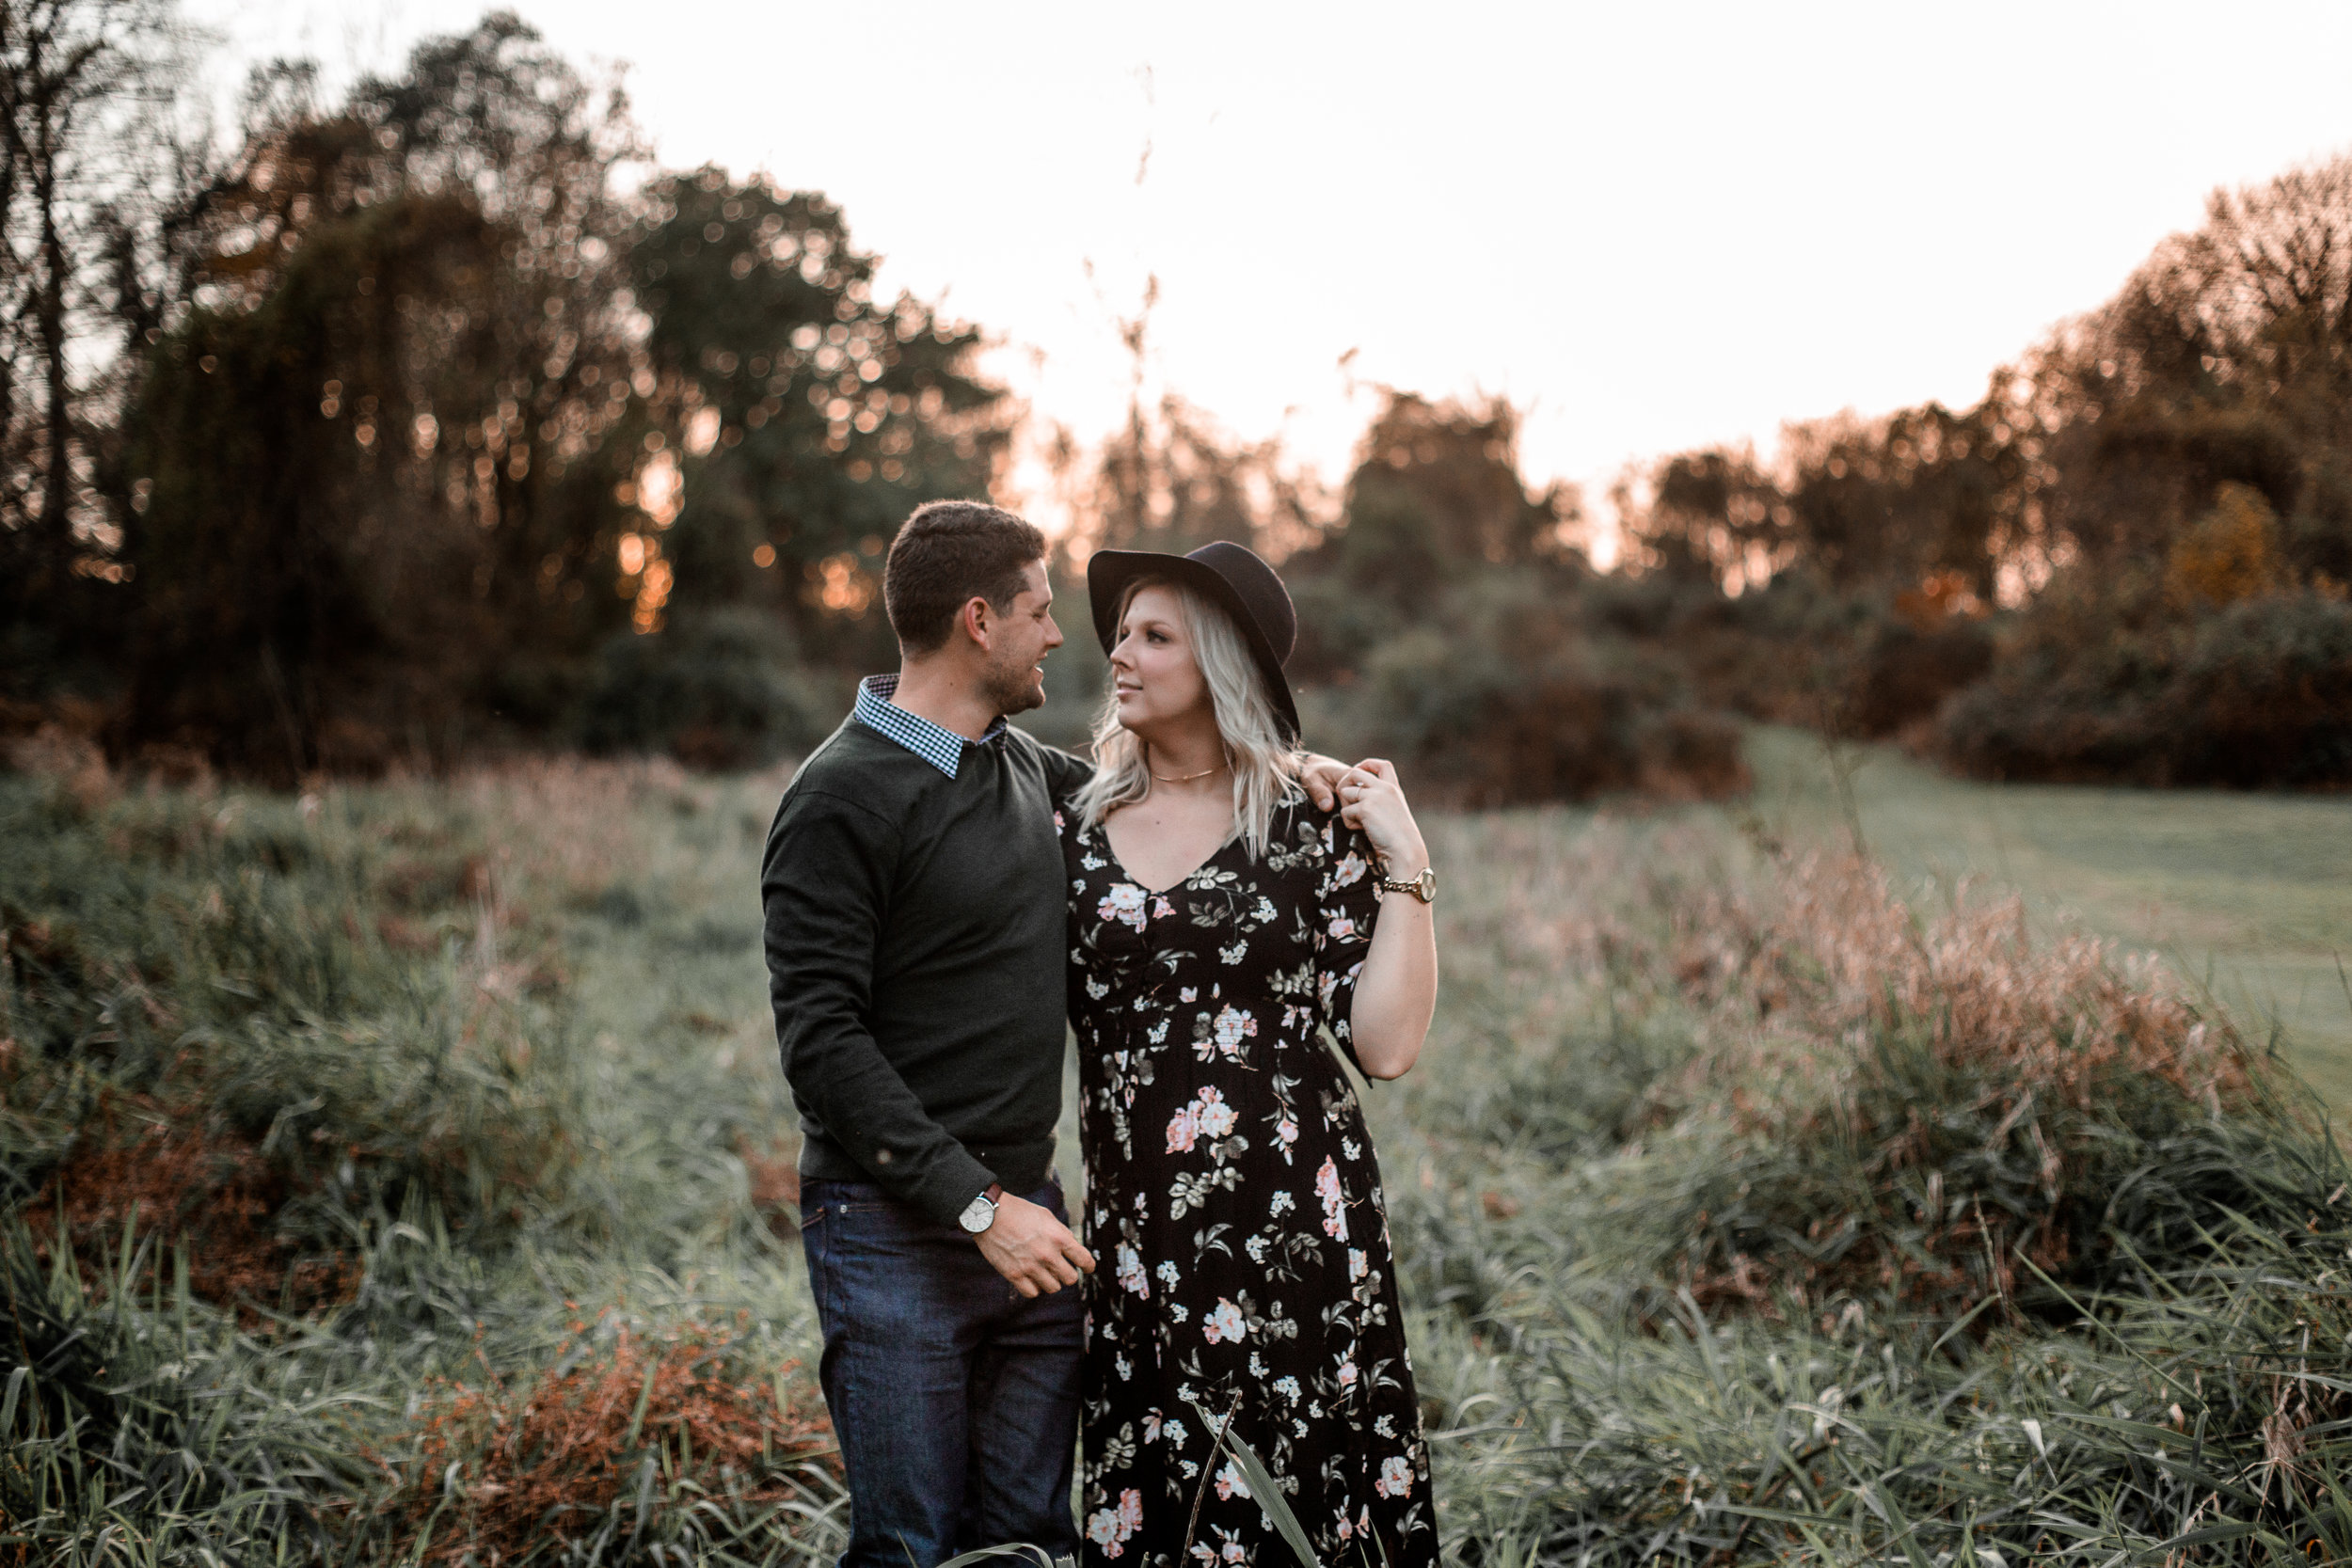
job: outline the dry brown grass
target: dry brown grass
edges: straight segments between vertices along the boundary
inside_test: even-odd
[[[274,1222],[293,1195],[289,1181],[248,1139],[210,1124],[199,1107],[171,1107],[149,1096],[110,1097],[24,1213],[29,1231],[45,1251],[61,1230],[87,1275],[96,1278],[109,1251],[151,1238],[185,1257],[191,1292],[215,1304],[236,1308],[252,1327],[263,1310],[307,1311],[352,1298],[360,1279],[359,1264],[346,1253],[320,1253],[283,1233]]]
[[[582,1357],[592,1325],[576,1318],[547,1369],[534,1376],[434,1383],[408,1444],[386,1468],[402,1480],[381,1507],[421,1533],[422,1561],[496,1563],[548,1543],[594,1535],[619,1504],[619,1536],[630,1537],[639,1526],[627,1506],[644,1485],[649,1462],[661,1480],[648,1494],[660,1503],[679,1477],[753,1506],[787,1499],[797,1491],[789,1472],[828,1452],[830,1429],[789,1362],[758,1378],[749,1370],[739,1342],[703,1325],[647,1335],[625,1328]]]
[[[1713,1043],[1669,1097],[1768,1152],[1753,1189],[1715,1196],[1695,1222],[1713,1243],[1686,1259],[1684,1279],[1701,1302],[1770,1308],[1774,1300],[1882,1292],[1920,1307],[1965,1310],[1989,1293],[2010,1300],[2033,1271],[2065,1278],[2096,1248],[2132,1150],[2245,1108],[2255,1090],[2243,1047],[2162,965],[2079,935],[2037,942],[2019,900],[1973,901],[1964,888],[1942,914],[1916,921],[1878,865],[1835,855],[1787,862],[1759,897],[1711,887],[1677,904],[1666,959],[1677,984],[1711,1015]]]
[[[2171,973],[2145,955],[2119,955],[2111,943],[2074,934],[2038,944],[2029,932],[2021,898],[1974,902],[1963,886],[1950,910],[1921,925],[1897,896],[1883,866],[1840,856],[1817,856],[1788,864],[1765,911],[1718,892],[1685,906],[1674,955],[1678,980],[1715,1005],[1788,1010],[1783,1027],[1802,1037],[1803,1050],[1747,1029],[1744,1053],[1717,1058],[1710,1068],[1773,1069],[1795,1060],[1812,1070],[1811,1093],[1751,1098],[1740,1118],[1757,1132],[1796,1132],[1824,1113],[1822,1095],[1838,1101],[1869,1088],[1876,1057],[1852,1048],[1867,1033],[1897,1029],[1917,1035],[1940,1065],[1980,1077],[1989,1108],[2011,1124],[2040,1103],[2090,1111],[2120,1074],[2153,1080],[2215,1113],[2242,1102],[2250,1086],[2243,1053]]]

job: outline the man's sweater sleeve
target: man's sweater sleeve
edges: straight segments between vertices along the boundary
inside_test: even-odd
[[[918,1206],[939,1223],[948,1224],[997,1177],[933,1120],[878,1046],[869,1026],[875,963],[887,913],[898,837],[893,826],[861,806],[823,793],[801,790],[782,809],[768,841],[762,879],[766,952],[783,1068],[797,1102],[832,1141],[894,1196]]]
[[[1063,806],[1091,780],[1095,770],[1091,763],[1063,749],[1041,744],[1049,792],[1057,809]]]

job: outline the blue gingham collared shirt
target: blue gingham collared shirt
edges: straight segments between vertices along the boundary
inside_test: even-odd
[[[1007,720],[1000,714],[976,742],[898,706],[892,701],[900,677],[892,673],[867,676],[860,682],[853,714],[862,723],[929,762],[952,780],[958,776],[961,757],[967,748],[999,741],[1008,729]]]

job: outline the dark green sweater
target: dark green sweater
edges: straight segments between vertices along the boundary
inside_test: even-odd
[[[1011,729],[991,743],[965,747],[956,779],[851,717],[807,759],[786,790],[768,839],[762,875],[766,949],[783,1066],[803,1121],[803,1177],[871,1181],[947,1224],[993,1180],[1021,1195],[1043,1183],[1052,1166],[1065,1044],[1065,896],[1054,802],[1087,778],[1087,765]]]

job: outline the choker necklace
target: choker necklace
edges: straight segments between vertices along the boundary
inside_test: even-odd
[[[1224,770],[1231,766],[1229,762],[1221,762],[1213,768],[1192,774],[1173,777],[1161,775],[1152,772],[1150,776],[1157,782],[1169,783],[1185,783],[1210,776]]]

